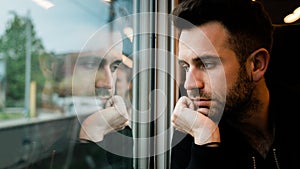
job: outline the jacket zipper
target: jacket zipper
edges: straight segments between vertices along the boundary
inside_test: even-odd
[[[273,148],[273,153],[275,162],[277,169],[281,169],[280,168],[277,156],[276,150],[277,149]]]
[[[256,161],[255,156],[252,157],[253,163],[253,169],[256,169]]]
[[[276,166],[277,169],[281,169],[280,168],[277,156],[276,150],[277,149],[273,148],[273,153],[274,159]],[[255,156],[252,156],[253,165],[253,169],[257,169],[256,165],[256,161]]]

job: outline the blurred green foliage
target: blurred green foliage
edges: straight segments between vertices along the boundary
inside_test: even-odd
[[[0,38],[0,53],[4,56],[6,63],[6,94],[5,107],[24,107],[25,87],[25,79],[26,53],[28,49],[26,49],[26,43],[30,38],[31,42],[31,49],[29,49],[31,54],[31,81],[36,81],[37,87],[37,105],[41,104],[41,94],[45,79],[42,73],[39,62],[39,57],[49,55],[45,50],[41,40],[37,36],[34,29],[34,26],[30,18],[26,17],[20,16],[13,12],[12,11],[13,18],[7,23],[5,32]]]

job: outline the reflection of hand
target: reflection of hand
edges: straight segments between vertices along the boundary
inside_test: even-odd
[[[128,121],[129,117],[125,104],[123,100],[120,96],[113,96],[112,98],[107,101],[105,108],[99,111],[92,114],[85,119],[81,125],[80,135],[80,139],[84,139],[93,141],[94,142],[98,142],[103,140],[103,138],[106,134],[115,130],[120,130],[125,128],[129,123]]]
[[[121,126],[121,128],[120,129],[116,128],[115,129],[115,130],[119,130],[123,129],[127,126],[131,127],[129,120],[130,122],[131,120],[131,113],[127,111],[127,108],[125,103],[122,97],[117,95],[114,96],[106,102],[105,109],[112,107],[114,107],[117,111],[118,112],[120,113],[118,114],[124,118],[126,118],[126,122],[124,124],[126,125]]]
[[[194,104],[188,97],[184,96],[180,98],[176,104],[175,108],[172,115],[172,125],[178,130],[189,134],[193,136],[195,144],[202,145],[213,142],[220,142],[220,136],[218,126],[211,119],[204,115],[195,111],[194,110]]]

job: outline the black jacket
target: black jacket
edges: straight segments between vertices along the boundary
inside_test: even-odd
[[[76,143],[74,149],[71,161],[69,167],[71,169],[133,169],[133,144],[132,137],[132,133],[131,128],[127,127],[120,131],[106,135],[104,138],[104,140],[98,143],[91,142],[87,143]],[[126,156],[116,154],[113,152],[126,154]]]
[[[299,145],[298,140],[299,126],[297,117],[300,112],[298,105],[300,105],[299,92],[295,92],[295,90],[288,90],[282,87],[282,88],[270,89],[270,111],[272,115],[275,126],[275,138],[273,144],[268,153],[267,157],[263,158],[257,151],[250,146],[246,138],[237,130],[221,120],[219,125],[222,143],[221,143],[220,147],[204,147],[194,144],[193,138],[189,135],[188,135],[180,142],[172,147],[171,164],[171,169],[218,169],[222,168],[239,169],[299,169],[300,165],[299,161],[300,157]],[[176,131],[173,138],[173,143],[178,142],[178,137],[183,134]]]

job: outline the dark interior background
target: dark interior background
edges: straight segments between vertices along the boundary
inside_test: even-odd
[[[275,27],[274,36],[273,50],[271,52],[271,58],[269,67],[266,75],[268,84],[271,88],[280,86],[283,91],[285,86],[291,88],[295,91],[300,91],[300,80],[299,57],[300,57],[299,50],[300,28],[300,20],[297,20],[296,22],[288,24],[284,23],[283,18],[287,15],[293,12],[296,8],[300,6],[300,0],[256,0],[262,2],[269,14]]]
[[[256,0],[263,4],[270,15],[270,16],[272,19],[273,24],[286,24],[283,22],[283,18],[287,15],[293,12],[296,8],[300,6],[300,0]],[[295,22],[291,24],[299,24],[300,22],[298,19],[296,22]]]

